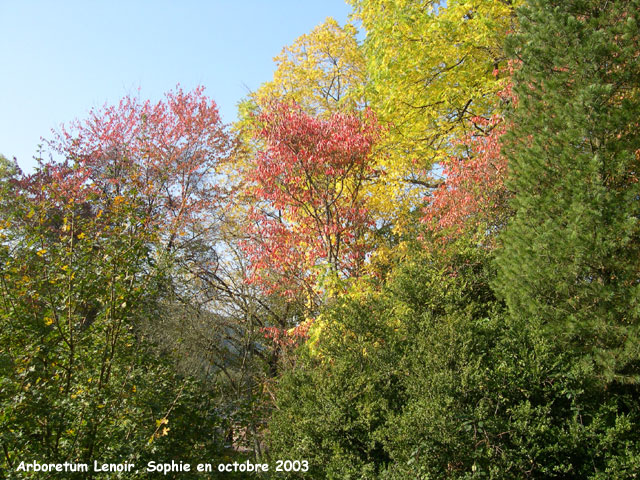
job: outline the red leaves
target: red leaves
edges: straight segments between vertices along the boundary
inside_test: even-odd
[[[276,347],[283,349],[292,349],[298,346],[308,338],[309,334],[309,330],[315,319],[309,319],[299,325],[289,329],[274,327],[263,327],[262,330],[266,339],[270,339]]]
[[[205,214],[217,204],[221,192],[215,181],[220,164],[228,157],[230,140],[221,121],[215,102],[204,95],[200,87],[186,94],[179,88],[174,92],[167,93],[164,100],[153,105],[130,96],[123,98],[118,105],[91,111],[88,119],[72,123],[69,129],[63,127],[62,131],[50,145],[74,163],[72,170],[85,173],[87,182],[108,202],[117,197],[137,198],[144,207],[146,216],[155,218],[173,237],[178,230],[195,226]]]
[[[322,268],[343,276],[355,275],[368,249],[365,234],[372,223],[362,193],[363,184],[377,175],[371,155],[371,150],[379,135],[379,127],[371,112],[367,111],[362,118],[354,114],[337,113],[325,120],[309,116],[296,105],[277,103],[258,118],[263,126],[260,135],[267,147],[258,154],[246,178],[250,183],[249,193],[261,207],[251,210],[252,225],[249,229],[250,240],[244,244],[253,266],[252,280],[258,282],[269,291],[276,291],[289,297],[297,295],[303,288],[312,291]]]
[[[443,163],[443,172],[447,181],[434,192],[430,204],[425,210],[423,220],[434,228],[445,230],[454,235],[481,225],[488,229],[498,226],[501,222],[501,215],[505,213],[507,193],[504,181],[506,174],[506,160],[501,154],[500,138],[506,130],[501,117],[496,115],[489,120],[477,118],[473,121],[479,128],[490,133],[475,133],[468,136],[461,142],[469,148],[469,155],[464,157],[450,157]]]
[[[96,185],[91,182],[89,170],[80,167],[72,168],[67,161],[60,164],[47,164],[38,173],[21,177],[19,184],[21,190],[28,195],[30,199],[36,203],[48,202],[50,207],[62,207],[69,205],[84,203],[89,197],[98,193]]]
[[[444,234],[444,238],[449,240],[463,233],[479,233],[485,236],[489,236],[504,225],[510,213],[508,202],[510,194],[504,183],[507,175],[507,162],[501,151],[501,138],[507,129],[502,116],[496,113],[489,119],[478,117],[471,119],[477,129],[463,138],[459,142],[467,153],[458,157],[448,157],[442,165],[445,183],[434,191],[429,204],[424,210],[425,216],[421,219],[430,229]],[[512,92],[512,85],[509,81],[503,90],[498,93],[498,102],[515,102],[516,99]]]

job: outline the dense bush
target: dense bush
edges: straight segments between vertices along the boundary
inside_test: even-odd
[[[637,436],[640,418],[637,387],[601,388],[594,365],[584,365],[578,356],[559,347],[536,323],[513,320],[492,294],[489,282],[494,277],[488,255],[473,248],[462,248],[451,256],[417,252],[401,262],[379,292],[354,295],[331,308],[323,318],[321,339],[301,352],[297,367],[282,377],[276,409],[270,424],[273,457],[308,459],[312,467],[308,478],[627,478],[640,467]]]

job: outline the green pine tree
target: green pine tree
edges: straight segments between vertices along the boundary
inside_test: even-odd
[[[503,235],[503,249],[498,258],[499,272],[498,288],[504,296],[512,315],[538,324],[553,334],[562,348],[572,349],[594,366],[597,375],[608,380],[637,383],[640,378],[638,327],[640,312],[640,184],[638,180],[640,161],[640,34],[637,17],[640,12],[640,0],[530,0],[520,12],[521,31],[512,37],[508,48],[515,61],[514,89],[517,100],[511,113],[512,128],[505,145],[510,167],[509,187],[515,192],[514,206],[517,214]]]

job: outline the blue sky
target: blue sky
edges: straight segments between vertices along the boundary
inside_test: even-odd
[[[16,156],[22,169],[31,170],[41,137],[51,138],[51,129],[77,118],[83,118],[91,108],[115,102],[127,94],[138,94],[144,99],[158,100],[178,83],[186,90],[201,84],[206,87],[206,93],[217,102],[225,123],[235,120],[237,101],[271,77],[274,69],[273,57],[302,34],[306,33],[330,15],[343,25],[352,9],[342,0],[201,0],[162,1],[140,0],[70,1],[0,0],[0,153],[10,158]]]

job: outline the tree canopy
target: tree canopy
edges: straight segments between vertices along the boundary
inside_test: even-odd
[[[47,478],[148,478],[147,461],[178,462],[191,470],[165,472],[165,478],[204,478],[195,465],[212,462],[206,478],[417,479],[527,478],[628,479],[640,472],[639,167],[640,55],[639,0],[482,0],[424,1],[352,0],[352,23],[342,26],[330,18],[283,49],[275,59],[274,76],[240,102],[237,122],[223,125],[215,102],[199,86],[190,92],[177,87],[156,104],[130,95],[67,125],[46,142],[40,156],[62,155],[62,161],[42,160],[29,175],[0,155],[0,478],[42,478],[41,472],[19,468],[26,461],[41,463],[135,462],[138,471],[122,474],[49,471]],[[247,464],[269,464],[269,472],[247,473]],[[222,473],[217,464],[246,468]]]

